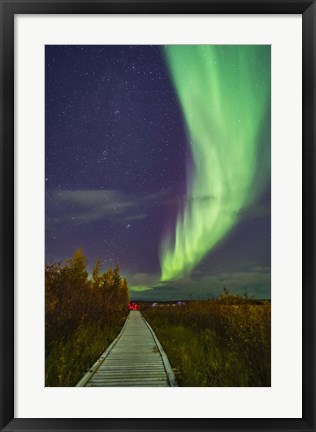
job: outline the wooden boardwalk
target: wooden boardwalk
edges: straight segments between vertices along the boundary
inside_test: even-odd
[[[79,382],[76,386],[97,387],[172,387],[177,386],[176,380],[168,359],[152,329],[139,311],[131,311],[120,333],[99,359]]]

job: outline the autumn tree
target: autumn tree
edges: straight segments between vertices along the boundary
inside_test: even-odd
[[[65,265],[59,264],[46,265],[45,272],[45,288],[46,336],[47,346],[58,337],[67,338],[68,334],[72,333],[80,326],[84,326],[88,323],[98,323],[102,325],[110,325],[121,320],[127,311],[128,297],[129,299],[127,281],[121,277],[119,266],[108,269],[102,273],[101,268],[101,260],[96,262],[89,277],[87,269],[87,260],[82,248],[78,248],[74,253],[72,257],[66,260]]]

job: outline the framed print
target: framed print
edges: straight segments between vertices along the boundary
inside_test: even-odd
[[[314,331],[314,245],[313,222],[314,190],[314,116],[315,2],[158,2],[16,2],[1,0],[1,114],[2,118],[1,247],[1,430],[180,430],[184,429],[315,430]]]

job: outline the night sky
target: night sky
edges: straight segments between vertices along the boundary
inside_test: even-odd
[[[46,240],[46,262],[60,262],[71,256],[78,247],[84,247],[90,271],[97,258],[102,261],[104,270],[118,263],[128,281],[132,298],[154,300],[204,298],[218,295],[225,287],[235,293],[252,295],[258,298],[270,298],[271,261],[270,123],[270,46],[216,46],[90,46],[46,46],[45,56]]]

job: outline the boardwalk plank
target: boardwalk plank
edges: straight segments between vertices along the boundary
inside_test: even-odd
[[[174,375],[169,362],[156,336],[151,328],[139,311],[131,311],[126,321],[120,334],[90,370],[79,382],[76,386],[97,387],[146,387],[177,386]]]

